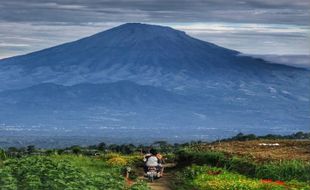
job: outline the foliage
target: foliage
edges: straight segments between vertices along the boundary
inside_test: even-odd
[[[305,183],[310,183],[310,163],[306,161],[290,160],[292,161],[272,161],[256,162],[253,157],[240,157],[240,154],[233,154],[216,151],[212,148],[212,144],[206,144],[200,141],[194,141],[189,143],[172,145],[164,141],[158,141],[149,146],[125,144],[121,145],[112,144],[108,145],[104,143],[87,147],[74,146],[63,149],[55,149],[51,150],[37,149],[33,146],[19,148],[11,147],[4,151],[0,150],[0,190],[57,189],[87,189],[91,190],[102,189],[116,189],[148,190],[147,185],[142,181],[134,182],[140,175],[137,168],[143,165],[141,153],[147,151],[154,146],[159,152],[163,153],[168,162],[177,162],[179,167],[187,166],[191,164],[198,164],[184,170],[178,174],[178,180],[175,181],[175,189],[181,190],[196,189],[275,189],[310,189]],[[237,137],[232,137],[236,140],[250,140],[256,138],[262,138],[251,135],[238,134]],[[123,175],[126,171],[127,166],[131,168],[129,177],[129,181],[125,182]],[[297,133],[292,135],[292,138],[303,138],[308,136],[304,133]],[[275,138],[267,135],[263,138]],[[42,155],[40,156],[30,156],[32,155]]]
[[[203,190],[207,189],[212,190],[264,190],[301,189],[306,189],[310,188],[310,187],[304,183],[294,181],[287,183],[280,181],[271,182],[267,183],[261,180],[257,179],[248,178],[242,175],[230,172],[226,170],[219,168],[215,168],[207,166],[198,166],[194,165],[187,168],[178,174],[179,178],[178,177],[179,181],[177,185],[176,189],[183,189],[182,187],[186,187],[185,189],[194,189]]]
[[[187,163],[204,164],[208,164],[212,166],[216,166],[221,167],[225,166],[227,159],[225,155],[223,153],[219,152],[212,151],[208,152],[199,152],[184,149],[176,153],[177,155],[177,159],[178,163],[182,163],[186,164]]]
[[[131,186],[130,189],[131,190],[149,190],[151,189],[147,186],[146,182],[145,182],[141,180],[138,181]]]
[[[172,153],[167,153],[163,155],[166,163],[174,163],[176,160],[176,154]]]
[[[3,166],[0,169],[0,189],[5,189],[12,190],[16,189],[25,190],[61,190],[81,189],[98,190],[102,189],[109,190],[126,189],[123,176],[121,176],[121,168],[108,166],[104,161],[99,159],[97,160],[80,156],[67,155],[65,156],[29,156],[18,159],[10,159],[5,161]],[[140,184],[133,188],[135,189],[144,190],[146,185]]]
[[[251,160],[245,158],[241,158],[236,156],[234,156],[232,157],[226,161],[226,168],[230,171],[234,171],[247,176],[252,177],[256,177],[256,169],[259,168],[259,165],[258,165],[254,162]]]
[[[224,154],[220,152],[210,151],[206,151],[202,152],[187,150],[187,149],[177,152],[177,161],[182,164],[191,163],[195,164],[202,165],[206,164],[211,166],[218,167],[226,168],[227,170],[237,172],[243,175],[250,177],[265,178],[277,180],[297,180],[306,182],[310,180],[310,164],[309,162],[294,160],[278,162],[274,162],[261,164],[256,163],[252,160],[246,158],[242,158],[234,156],[232,157]]]
[[[82,148],[80,146],[74,145],[76,146],[73,146],[70,148],[74,154],[80,154],[82,152]]]
[[[35,152],[36,150],[35,146],[33,145],[29,145],[28,147],[27,145],[27,150],[28,154],[31,154]]]
[[[273,162],[261,165],[260,166],[256,168],[256,177],[263,178],[273,179],[278,180],[295,180],[306,181],[310,182],[310,163],[308,162],[304,162],[296,160],[291,160],[293,161]]]
[[[142,161],[142,156],[140,154],[136,154],[124,155],[119,153],[111,152],[110,153],[103,155],[103,157],[102,158],[108,162],[115,162],[119,161],[122,163],[119,165],[123,166],[125,165],[138,166],[142,166],[141,163],[143,164]]]
[[[0,161],[3,160],[5,160],[7,157],[6,152],[2,149],[0,147]]]
[[[96,146],[98,150],[103,151],[107,150],[106,149],[106,143],[102,142],[100,143]]]
[[[229,140],[233,140],[242,141],[255,140],[260,138],[253,134],[248,134],[246,135],[242,133],[238,133],[238,134],[230,139],[226,139]]]
[[[113,166],[126,166],[127,164],[126,158],[125,160],[123,157],[115,157],[113,158],[109,158],[111,159],[107,160],[107,163]]]
[[[246,141],[250,140],[265,139],[310,139],[310,133],[299,131],[301,132],[294,133],[290,135],[279,135],[269,134],[262,136],[257,136],[253,134],[247,134],[239,133],[235,136],[234,136],[230,138],[220,140],[223,141]]]

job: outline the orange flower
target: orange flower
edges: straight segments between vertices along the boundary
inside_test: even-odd
[[[271,179],[262,179],[261,182],[264,183],[272,183],[274,181]]]
[[[274,181],[271,179],[262,179],[261,182],[264,183],[273,183],[279,185],[285,185],[285,182],[279,180],[275,181]]]
[[[274,182],[277,184],[280,185],[284,185],[286,184],[282,181],[278,180]]]

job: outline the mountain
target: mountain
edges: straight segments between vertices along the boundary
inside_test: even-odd
[[[310,70],[272,63],[260,59],[242,55],[238,52],[190,37],[186,33],[167,27],[135,23],[128,23],[79,40],[28,54],[0,60],[0,132],[8,135],[17,131],[21,134],[45,133],[61,135],[86,134],[93,130],[94,135],[108,136],[112,134],[142,137],[148,139],[145,135],[152,129],[165,129],[157,131],[159,138],[166,138],[174,141],[207,138],[214,139],[224,134],[228,136],[240,132],[250,132],[259,134],[272,133],[290,133],[299,130],[309,130],[310,114]]]
[[[161,89],[156,87],[141,85],[128,81],[119,81],[111,83],[94,84],[88,83],[83,83],[71,86],[66,86],[49,83],[44,83],[23,89],[13,90],[8,90],[0,93],[0,103],[5,104],[10,107],[17,106],[15,107],[25,106],[32,107],[36,109],[47,109],[51,108],[58,109],[64,109],[68,108],[89,106],[96,105],[96,106],[100,105],[104,106],[107,105],[116,107],[117,106],[128,106],[147,105],[152,106],[172,104],[172,103],[177,102],[185,101],[186,99],[179,95]]]
[[[2,83],[0,85],[1,90],[16,88],[28,87],[42,82],[72,85],[87,82],[91,83],[112,82],[120,80],[130,80],[140,84],[144,84],[160,86],[170,90],[184,88],[195,89],[197,83],[201,83],[201,79],[207,75],[210,86],[214,81],[233,80],[240,83],[240,77],[248,77],[259,81],[264,80],[273,80],[276,72],[296,72],[300,73],[298,69],[290,67],[269,64],[262,60],[244,56],[238,56],[238,52],[220,47],[210,43],[195,39],[187,35],[183,32],[175,30],[171,28],[142,24],[125,24],[120,26],[77,41],[50,48],[25,55],[2,60],[0,66]],[[225,73],[224,76],[218,73]],[[256,71],[260,71],[259,75]]]

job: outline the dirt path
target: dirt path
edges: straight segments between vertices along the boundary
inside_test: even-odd
[[[173,177],[171,174],[172,173],[166,173],[162,178],[156,180],[155,179],[153,183],[149,182],[148,185],[152,190],[173,190],[170,188],[170,184]]]
[[[165,164],[164,167],[165,169],[163,177],[162,177],[159,179],[154,180],[154,182],[148,182],[148,186],[153,190],[173,190],[170,188],[170,184],[173,179],[173,169],[175,166],[174,162],[169,164]]]

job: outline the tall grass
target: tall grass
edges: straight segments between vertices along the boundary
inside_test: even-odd
[[[242,158],[240,158],[235,156],[231,158],[226,158],[226,166],[227,170],[232,171],[234,171],[247,176],[250,177],[256,177],[256,169],[260,166],[248,159]]]
[[[224,154],[220,152],[211,151],[205,152],[198,152],[192,151],[184,150],[177,153],[177,161],[182,165],[196,164],[199,165],[207,165],[215,167],[219,167],[227,169],[229,171],[233,171],[249,177],[266,179],[281,180],[289,181],[290,180],[296,180],[306,182],[310,182],[310,163],[304,161],[294,160],[278,162],[260,163],[256,163],[252,160],[246,158],[242,158],[234,156],[229,156]]]
[[[292,161],[277,162],[273,162],[257,166],[256,169],[256,177],[263,178],[275,179],[280,180],[293,180],[306,181],[310,182],[310,163],[296,160],[290,160]]]
[[[307,183],[295,181],[281,182],[283,181],[262,180],[255,178],[253,179],[237,173],[228,171],[224,169],[220,168],[205,166],[207,165],[201,166],[194,165],[185,168],[182,172],[177,173],[177,179],[174,184],[174,188],[180,190],[194,189],[197,190],[252,190],[289,190],[287,189],[296,190],[308,190],[310,187]]]
[[[114,170],[119,170],[121,169],[109,166],[108,165],[108,164],[102,160],[97,158],[93,158],[84,156],[74,155],[52,155],[54,156],[49,156],[54,160],[55,160],[59,162],[68,161],[74,166],[82,169],[88,172],[96,173],[105,170],[108,168]]]

